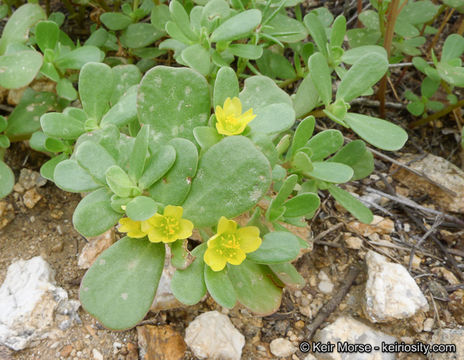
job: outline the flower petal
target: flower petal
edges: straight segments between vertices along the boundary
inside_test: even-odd
[[[231,115],[238,116],[236,117],[240,116],[240,115],[242,111],[242,104],[239,98],[238,97],[235,97],[230,101],[230,105],[228,110],[226,110],[226,114]]]
[[[148,233],[148,237],[149,241],[154,243],[165,242],[166,238],[165,234],[163,232],[156,228],[152,228],[150,232]]]
[[[214,248],[220,245],[220,236],[217,234],[208,239],[207,244],[208,248]]]
[[[203,258],[205,263],[209,266],[210,266],[213,271],[221,271],[225,266],[227,262],[225,258],[219,253],[217,249],[209,248],[205,251],[204,258]]]
[[[239,265],[244,261],[246,257],[245,252],[240,249],[230,249],[228,252],[229,256],[227,258],[227,262],[228,262],[233,265]]]
[[[260,231],[258,227],[252,226],[249,226],[238,229],[237,234],[238,241],[240,245],[240,247],[245,253],[249,253],[257,250],[260,246],[262,242],[261,238],[259,236]]]
[[[119,222],[120,225],[118,229],[120,233],[121,232],[133,232],[140,231],[140,227],[141,223],[140,221],[135,221],[131,219],[126,217],[127,218],[121,218]]]
[[[237,227],[237,223],[233,220],[228,220],[226,217],[222,216],[219,221],[217,230],[217,234],[230,233],[232,233],[236,231]]]
[[[248,111],[241,115],[239,120],[244,123],[247,124],[253,120],[256,116],[257,115],[253,114],[253,109],[250,108]]]
[[[193,232],[194,224],[190,221],[186,219],[180,219],[179,223],[180,227],[180,229],[176,235],[178,239],[185,239],[191,236]]]
[[[183,212],[183,208],[180,206],[175,206],[169,205],[165,207],[163,215],[166,216],[171,216],[177,219],[180,219],[182,216]]]

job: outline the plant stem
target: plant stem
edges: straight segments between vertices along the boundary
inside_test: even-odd
[[[387,53],[387,59],[390,59],[392,40],[393,42],[394,29],[397,17],[401,11],[402,7],[399,10],[400,0],[392,0],[389,7],[387,18],[387,26],[385,32],[384,43],[384,47]],[[381,118],[385,117],[385,95],[387,82],[387,78],[388,74],[385,74],[381,81],[379,86],[378,97],[380,104],[379,112]]]
[[[133,11],[137,10],[139,6],[139,0],[134,0],[133,5]]]
[[[298,77],[296,77],[292,79],[288,79],[283,81],[279,83],[278,82],[278,86],[281,88],[284,88],[293,83],[301,79],[301,78],[297,76]]]
[[[425,118],[418,120],[414,122],[409,125],[410,128],[414,128],[428,123],[442,117],[457,108],[464,106],[464,99],[459,100],[456,104],[452,104],[437,112]]]
[[[427,54],[429,54],[431,49],[433,49],[436,44],[437,40],[438,42],[439,37],[443,30],[445,26],[454,12],[455,10],[453,7],[452,9],[448,9],[447,13],[437,32],[433,38],[431,42],[427,48],[426,53]]]

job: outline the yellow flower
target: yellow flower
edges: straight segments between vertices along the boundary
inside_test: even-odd
[[[141,222],[141,230],[148,235],[149,241],[156,243],[162,242],[165,243],[170,243],[180,239],[185,239],[192,235],[192,233],[194,226],[192,222],[182,218],[183,210],[181,206],[175,206],[169,205],[165,207],[163,215],[160,214],[156,214],[149,219]]]
[[[259,235],[259,229],[254,226],[249,226],[237,229],[237,223],[224,217],[221,217],[218,224],[217,234],[210,238],[207,243],[208,247],[204,255],[204,260],[206,264],[210,266],[213,271],[220,271],[225,267],[227,262],[233,265],[239,265],[245,260],[246,254],[254,251],[258,249],[262,241]]]
[[[134,238],[142,238],[146,236],[147,234],[141,231],[141,221],[135,221],[127,217],[128,218],[124,218],[120,219],[119,224],[120,224],[119,229],[118,227],[119,232],[126,232],[129,237]]]
[[[224,107],[216,106],[215,114],[217,119],[216,126],[218,133],[229,136],[241,134],[245,129],[248,123],[254,119],[256,115],[253,114],[253,110],[251,109],[242,114],[242,105],[240,99],[236,97],[232,98],[228,98],[225,100]]]

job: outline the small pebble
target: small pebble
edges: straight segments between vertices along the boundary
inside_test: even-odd
[[[271,341],[270,346],[270,350],[272,354],[278,357],[287,357],[295,353],[297,349],[289,340],[282,338],[278,338]]]
[[[92,351],[92,353],[94,360],[102,360],[104,359],[102,354],[96,349],[94,348]]]

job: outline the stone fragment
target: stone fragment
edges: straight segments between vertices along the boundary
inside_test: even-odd
[[[431,344],[453,344],[456,348],[456,352],[445,352],[441,353],[437,352],[431,353],[428,354],[428,359],[433,360],[460,360],[464,359],[464,328],[454,329],[445,329],[437,329],[434,333],[432,337]]]
[[[284,338],[278,338],[273,340],[272,340],[270,344],[270,350],[272,354],[278,357],[287,357],[295,353],[297,349],[290,341]]]
[[[34,341],[45,338],[55,329],[54,318],[58,320],[59,316],[65,316],[69,319],[80,320],[76,312],[80,302],[73,300],[68,301],[68,296],[65,290],[55,286],[54,275],[53,271],[42,257],[38,256],[27,261],[19,260],[9,266],[5,280],[0,288],[0,345],[5,345],[16,351],[24,349]]]
[[[66,345],[60,350],[60,355],[65,358],[68,357],[73,349],[72,345],[70,344]]]
[[[435,185],[428,181],[423,177],[416,175],[405,169],[392,164],[391,171],[395,179],[412,189],[418,192],[427,194],[435,201],[446,211],[464,213],[464,171],[445,159],[431,154],[416,162],[417,155],[407,154],[399,159],[400,162],[407,164],[411,168],[423,174],[440,186]],[[449,189],[451,193],[443,189]]]
[[[166,253],[166,258],[163,271],[161,276],[154,300],[150,309],[150,311],[154,312],[176,308],[185,306],[177,300],[171,290],[171,281],[174,273],[176,269],[172,265],[170,261],[171,253],[168,247]]]
[[[369,251],[365,256],[368,269],[368,279],[366,284],[364,312],[369,320],[373,322],[387,322],[392,320],[409,318],[421,310],[428,311],[428,303],[421,290],[405,268],[401,265],[387,262],[385,257],[373,251]]]
[[[345,239],[345,243],[347,247],[347,248],[357,250],[361,249],[363,241],[359,238],[358,237],[350,236]]]
[[[424,332],[428,332],[432,331],[434,323],[434,319],[432,318],[427,318],[424,322],[423,326],[423,330]]]
[[[0,230],[7,226],[15,217],[15,214],[13,206],[5,201],[0,201]]]
[[[92,351],[92,355],[94,360],[102,360],[104,359],[103,356],[100,351],[95,348]]]
[[[363,236],[367,237],[375,233],[380,234],[386,235],[390,234],[395,230],[394,226],[394,222],[390,219],[386,218],[376,215],[375,214],[373,220],[371,224],[365,224],[358,221],[353,221],[347,224],[348,230],[357,234]]]
[[[245,343],[245,337],[233,326],[228,317],[216,311],[211,311],[202,314],[197,317],[189,325],[186,330],[185,337],[185,341],[197,358],[203,359],[240,360],[243,347]]]
[[[318,275],[318,277],[320,281],[318,285],[319,290],[323,293],[326,294],[330,294],[333,290],[334,286],[330,279],[324,271],[320,271]]]
[[[28,190],[27,190],[23,196],[23,201],[25,206],[31,209],[42,199],[42,196],[37,192],[36,188],[32,188]]]
[[[126,360],[138,360],[139,358],[138,353],[138,349],[136,345],[132,343],[128,343],[127,346],[127,353],[125,359]]]
[[[315,357],[311,354],[307,354],[305,358],[303,359],[306,360],[317,360],[316,357]]]
[[[144,360],[183,360],[186,349],[186,345],[181,335],[170,326],[169,325],[157,326],[146,325],[137,327],[139,353],[139,357]]]
[[[379,331],[374,330],[363,323],[346,316],[339,318],[334,322],[323,329],[316,332],[315,340],[324,343],[330,342],[333,344],[341,343],[356,344],[370,344],[372,347],[372,353],[367,353],[355,352],[351,353],[347,352],[339,353],[336,345],[333,352],[322,353],[322,352],[314,353],[318,360],[326,359],[333,360],[395,360],[397,356],[393,353],[383,353],[374,349],[375,346],[382,347],[382,342],[389,343],[393,343],[397,340],[395,338]]]
[[[115,241],[115,233],[113,227],[102,234],[95,237],[88,238],[88,242],[83,248],[79,256],[78,260],[78,264],[79,268],[84,269],[88,269],[102,252],[111,246]]]
[[[415,254],[414,253],[411,265],[413,269],[420,269],[420,266],[422,259]],[[403,259],[405,264],[408,265],[410,260],[410,255],[407,255],[403,257]]]
[[[24,169],[21,169],[19,178],[17,184],[21,186],[24,190],[28,190],[32,188],[37,186],[38,187],[44,186],[46,184],[47,180],[40,175],[41,174],[36,171],[34,171],[26,168],[22,168]]]
[[[451,272],[447,269],[443,267],[434,267],[436,268],[432,268],[431,272],[435,274],[441,275],[444,279],[448,281],[450,285],[455,285],[460,284],[460,282],[452,272]]]

